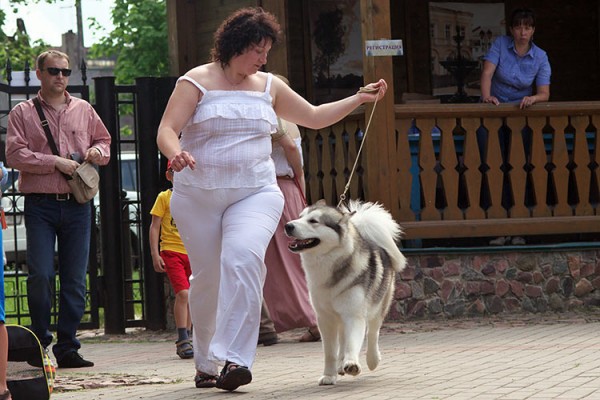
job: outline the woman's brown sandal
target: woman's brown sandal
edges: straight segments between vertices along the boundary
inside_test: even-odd
[[[216,386],[216,383],[218,378],[217,376],[204,373],[198,371],[194,379],[196,388],[212,388]]]
[[[240,386],[248,384],[252,381],[252,375],[250,371],[247,367],[238,365],[234,363],[227,361],[220,374],[216,382],[216,387],[224,390],[233,391]]]

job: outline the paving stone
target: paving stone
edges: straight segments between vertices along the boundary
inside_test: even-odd
[[[485,400],[528,399],[600,399],[600,309],[594,308],[583,312],[506,315],[489,317],[451,319],[441,318],[385,324],[380,337],[382,360],[377,370],[369,371],[362,353],[363,372],[357,377],[341,376],[336,386],[318,386],[317,381],[322,371],[322,343],[297,343],[303,329],[280,334],[280,343],[270,347],[258,346],[256,361],[252,369],[254,378],[252,383],[239,389],[238,393],[245,399],[342,399],[346,400],[383,399],[481,399]],[[57,385],[52,400],[80,399],[115,400],[154,399],[168,400],[207,399],[223,399],[226,393],[216,389],[196,389],[193,384],[194,360],[181,360],[175,353],[174,332],[153,332],[135,329],[124,335],[105,335],[100,331],[86,331],[80,336],[83,345],[80,353],[97,364],[92,369],[57,369]]]

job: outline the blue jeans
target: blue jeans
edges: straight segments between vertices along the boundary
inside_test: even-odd
[[[79,204],[75,200],[61,201],[42,196],[27,195],[24,209],[27,243],[27,263],[29,272],[27,282],[28,302],[32,323],[32,329],[45,349],[52,341],[53,337],[49,329],[56,271],[54,265],[55,243],[58,238],[58,266],[60,290],[59,311],[57,329],[57,342],[53,347],[53,353],[58,361],[68,353],[77,350],[82,346],[75,335],[85,309],[86,277],[90,244],[91,218],[91,203]]]

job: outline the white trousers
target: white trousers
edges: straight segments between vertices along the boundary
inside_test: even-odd
[[[276,184],[260,188],[218,189],[209,190],[176,184],[171,199],[171,212],[189,256],[192,273],[190,279],[189,304],[193,328],[194,358],[197,370],[210,374],[218,374],[219,367],[226,360],[250,368],[254,361],[257,345],[263,289],[266,272],[264,261],[266,249],[278,225],[284,203],[283,195]]]

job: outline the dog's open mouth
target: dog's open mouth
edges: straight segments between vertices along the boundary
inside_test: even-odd
[[[288,244],[288,248],[293,252],[297,252],[317,246],[320,242],[320,240],[316,238],[311,238],[313,239],[295,239],[291,242]]]

